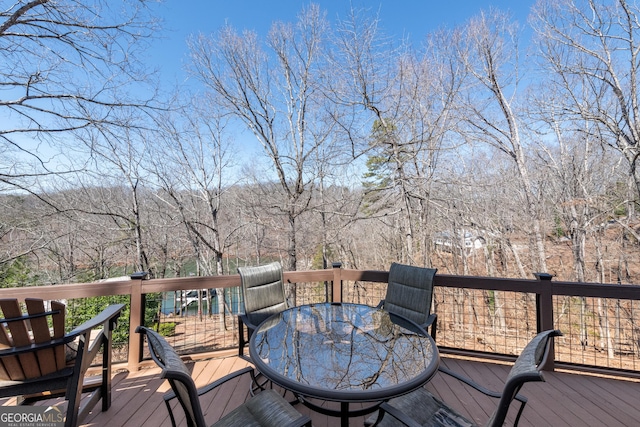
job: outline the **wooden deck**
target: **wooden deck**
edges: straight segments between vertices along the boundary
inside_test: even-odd
[[[527,383],[521,392],[530,399],[519,426],[631,426],[640,424],[640,382],[562,372],[545,372],[546,383]],[[113,385],[113,398],[111,410],[101,413],[99,407],[83,421],[83,426],[100,426],[117,427],[121,426],[154,427],[170,425],[168,414],[161,395],[168,389],[168,383],[159,379],[159,368],[149,368],[134,373],[122,372],[115,375]],[[426,387],[469,417],[483,424],[496,403],[485,396],[471,393],[456,380],[438,373]],[[497,364],[443,357],[443,365],[462,373],[493,389],[500,390],[509,369],[508,365]],[[220,396],[211,395],[203,402],[208,422],[212,423],[247,397],[248,384],[246,378],[220,391]],[[190,363],[196,383],[200,386],[250,364],[237,356]],[[340,425],[337,419],[314,413],[302,405],[297,405],[299,410],[310,415],[316,427]],[[351,421],[352,426],[363,426],[363,418]],[[516,411],[512,408],[509,419],[511,425]],[[183,416],[180,424],[185,425]]]

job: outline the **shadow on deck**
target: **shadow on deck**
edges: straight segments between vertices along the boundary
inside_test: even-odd
[[[527,383],[521,391],[529,400],[519,426],[626,426],[637,425],[640,421],[640,382],[556,371],[545,373],[546,383]],[[121,426],[152,427],[171,425],[162,397],[163,393],[168,390],[168,384],[159,378],[160,369],[150,368],[131,373],[121,371],[114,376],[112,389],[113,397],[111,410],[103,413],[99,411],[100,405],[83,421],[83,426],[102,426],[117,427]],[[454,379],[438,373],[427,386],[429,390],[483,426],[495,404],[490,398],[471,392]],[[496,390],[500,390],[510,366],[498,364],[443,357],[442,364]],[[238,382],[229,385],[202,401],[208,423],[213,423],[224,413],[235,407],[248,396],[248,382],[243,378]],[[197,385],[201,386],[250,364],[237,356],[200,361],[189,364]],[[338,419],[314,413],[302,405],[297,405],[299,410],[310,415],[316,427],[339,425]],[[179,425],[186,425],[181,410],[177,409]],[[350,425],[363,426],[363,418],[354,418]],[[511,409],[507,425],[512,424],[517,410]],[[51,400],[39,403],[49,405]]]

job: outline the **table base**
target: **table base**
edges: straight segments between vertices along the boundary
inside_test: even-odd
[[[327,416],[338,417],[341,419],[341,427],[348,427],[349,423],[349,418],[364,416],[370,414],[378,409],[382,402],[374,403],[369,406],[355,410],[350,410],[349,407],[350,403],[346,402],[340,402],[340,410],[323,407],[313,403],[303,396],[297,395],[298,400],[303,404],[312,410]]]

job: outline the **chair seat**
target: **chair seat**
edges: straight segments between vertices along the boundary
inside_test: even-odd
[[[15,396],[14,387],[19,387],[22,394],[34,393],[42,391],[41,381],[53,381],[59,378],[61,387],[66,387],[66,383],[73,373],[73,367],[67,367],[62,370],[36,378],[21,380],[0,380],[0,397]],[[33,388],[30,388],[29,384],[33,384]]]
[[[430,393],[423,387],[422,387],[406,395],[391,400],[387,403],[423,426],[444,427],[471,427],[476,425],[456,412]],[[390,416],[385,416],[377,426],[386,427],[405,426],[402,422]],[[365,425],[374,425],[377,416],[376,412],[366,420]]]
[[[284,427],[300,418],[300,414],[280,395],[276,391],[269,389],[256,394],[253,398],[249,399],[245,404],[238,407],[211,426],[214,427],[243,427],[247,426],[266,427]]]

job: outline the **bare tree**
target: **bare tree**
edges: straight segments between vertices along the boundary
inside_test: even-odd
[[[619,158],[610,155],[610,150],[600,146],[598,138],[590,136],[589,127],[594,125],[588,122],[572,123],[561,122],[556,110],[561,103],[556,102],[554,95],[548,94],[544,104],[545,114],[538,122],[540,134],[538,152],[548,199],[552,210],[548,215],[557,217],[557,226],[562,228],[555,237],[565,236],[570,239],[573,257],[574,280],[579,282],[599,280],[599,277],[589,274],[585,257],[587,238],[596,234],[609,217],[613,216],[616,204],[612,190],[621,176],[619,172]],[[549,133],[542,133],[545,128]]]
[[[167,207],[178,215],[197,257],[198,273],[204,275],[223,274],[222,256],[223,252],[220,224],[221,199],[224,188],[234,183],[224,182],[225,174],[230,169],[231,163],[225,117],[216,111],[216,103],[205,99],[194,99],[189,110],[175,115],[174,119],[164,118],[159,138],[154,146],[150,162],[156,180],[160,183]]]
[[[7,264],[14,262],[20,258],[42,249],[46,245],[49,240],[43,231],[37,226],[38,222],[38,215],[34,215],[34,199],[21,195],[7,195],[0,198],[0,242],[4,244],[0,248],[0,265]]]
[[[322,70],[324,63],[325,37],[328,25],[318,6],[312,5],[301,12],[295,24],[274,23],[266,41],[267,52],[263,49],[257,35],[251,32],[238,33],[230,27],[225,27],[213,37],[200,36],[190,41],[193,74],[224,103],[225,108],[255,135],[270,162],[273,177],[277,181],[282,203],[271,207],[280,211],[287,221],[287,268],[295,270],[297,262],[298,216],[308,208],[315,182],[311,165],[319,148],[331,142],[332,126],[328,118],[331,109],[325,96],[320,90],[320,77],[325,74]],[[268,204],[271,198],[268,194],[261,200]],[[272,177],[262,177],[262,181],[269,181]]]
[[[150,226],[146,205],[149,199],[148,190],[145,186],[148,173],[143,166],[148,152],[145,136],[138,128],[112,128],[108,126],[87,128],[76,136],[76,147],[84,146],[91,155],[88,159],[80,157],[68,164],[81,172],[74,176],[65,176],[67,186],[77,189],[73,192],[73,200],[65,202],[68,208],[87,215],[108,218],[110,222],[107,226],[111,228],[114,238],[122,239],[123,245],[132,247],[134,255],[134,271],[145,271],[154,274],[147,247],[148,230]]]
[[[182,226],[196,259],[197,275],[223,275],[223,235],[221,230],[220,215],[222,208],[222,194],[232,183],[223,181],[231,165],[231,159],[228,151],[229,143],[226,129],[227,119],[219,112],[215,100],[195,98],[189,103],[191,107],[162,120],[150,162],[153,173],[162,190],[156,195]],[[224,289],[216,289],[219,313],[224,311]],[[202,302],[199,297],[199,313],[202,313]],[[208,296],[210,312],[212,297]]]
[[[365,185],[368,191],[367,210],[369,215],[379,214],[396,218],[393,226],[402,237],[403,249],[398,255],[397,259],[429,266],[430,229],[429,225],[430,203],[430,189],[449,122],[451,102],[458,87],[458,75],[450,69],[451,60],[439,50],[437,36],[430,39],[424,55],[420,56],[404,45],[396,49],[384,36],[379,27],[377,18],[369,18],[361,11],[352,10],[349,19],[341,22],[338,28],[336,61],[340,60],[345,65],[333,67],[340,70],[339,79],[332,79],[331,91],[336,102],[345,106],[357,106],[368,114],[358,113],[358,127],[364,122],[370,123],[367,171]],[[357,129],[348,122],[343,127]]]
[[[544,241],[544,234],[539,207],[539,196],[534,187],[527,163],[527,152],[523,138],[524,125],[526,117],[522,108],[526,104],[526,100],[519,90],[523,76],[519,61],[518,38],[519,33],[518,26],[511,22],[509,15],[495,10],[487,13],[483,12],[463,27],[451,34],[451,39],[457,46],[457,54],[466,70],[469,77],[464,96],[460,98],[460,113],[465,125],[461,130],[467,140],[485,144],[508,156],[514,163],[518,172],[524,207],[531,221],[531,234],[534,240],[532,260],[537,271],[547,271]]]
[[[140,49],[145,47],[144,40],[152,35],[157,28],[147,6],[148,1],[111,1],[101,0],[77,1],[23,0],[0,2],[0,85],[3,95],[0,103],[0,189],[30,191],[32,182],[24,180],[39,178],[66,171],[66,165],[55,158],[60,142],[75,132],[98,124],[102,126],[121,126],[113,112],[121,108],[148,107],[155,94],[152,90],[143,95],[142,83],[147,72],[136,60]],[[137,97],[131,96],[133,84],[138,86]]]
[[[558,94],[540,91],[536,105],[540,113],[538,122],[541,133],[539,149],[539,156],[544,169],[545,182],[548,188],[548,199],[552,201],[555,208],[553,214],[560,220],[557,226],[564,228],[560,232],[569,239],[573,257],[573,280],[580,282],[589,281],[604,281],[602,275],[603,265],[600,237],[607,223],[607,219],[614,216],[615,202],[611,200],[616,183],[621,177],[617,170],[620,158],[610,155],[611,149],[601,145],[598,126],[592,122],[562,114],[563,103],[557,98]],[[613,348],[611,344],[611,330],[602,300],[598,298],[596,314],[599,322],[602,349],[606,347],[613,358]],[[582,297],[580,309],[580,340],[583,346],[587,346],[589,338],[587,322],[588,316],[587,298]],[[587,268],[587,241],[590,237],[596,250],[595,271],[589,272]],[[551,135],[541,134],[546,129]]]
[[[550,74],[546,75],[550,89],[559,94],[558,100],[562,100],[564,114],[584,120],[595,125],[582,128],[586,132],[591,132],[591,137],[620,151],[629,164],[629,174],[635,182],[636,194],[640,189],[640,168],[637,161],[640,156],[640,89],[638,81],[640,74],[640,7],[637,3],[623,0],[540,0],[535,6],[532,17],[532,23],[537,33],[537,44]]]
[[[71,180],[86,165],[72,166],[66,157],[87,159],[87,154],[78,154],[74,147],[78,134],[99,127],[125,128],[132,124],[119,113],[124,109],[146,109],[153,105],[156,89],[146,84],[147,70],[137,59],[144,57],[139,53],[146,47],[145,40],[153,36],[158,27],[148,6],[149,1],[113,1],[98,0],[80,1],[21,0],[17,1],[0,1],[0,87],[2,91],[0,102],[0,193],[30,194],[41,203],[38,211],[44,215],[67,211],[68,207],[51,198],[55,177],[64,174]],[[55,234],[35,227],[28,231],[24,229],[25,222],[21,224],[2,223],[0,229],[14,228],[23,238],[30,237],[19,246],[7,245],[11,250],[0,262],[47,247],[53,250],[62,249]],[[50,224],[51,218],[34,219],[42,224]],[[69,222],[73,216],[59,219]]]

